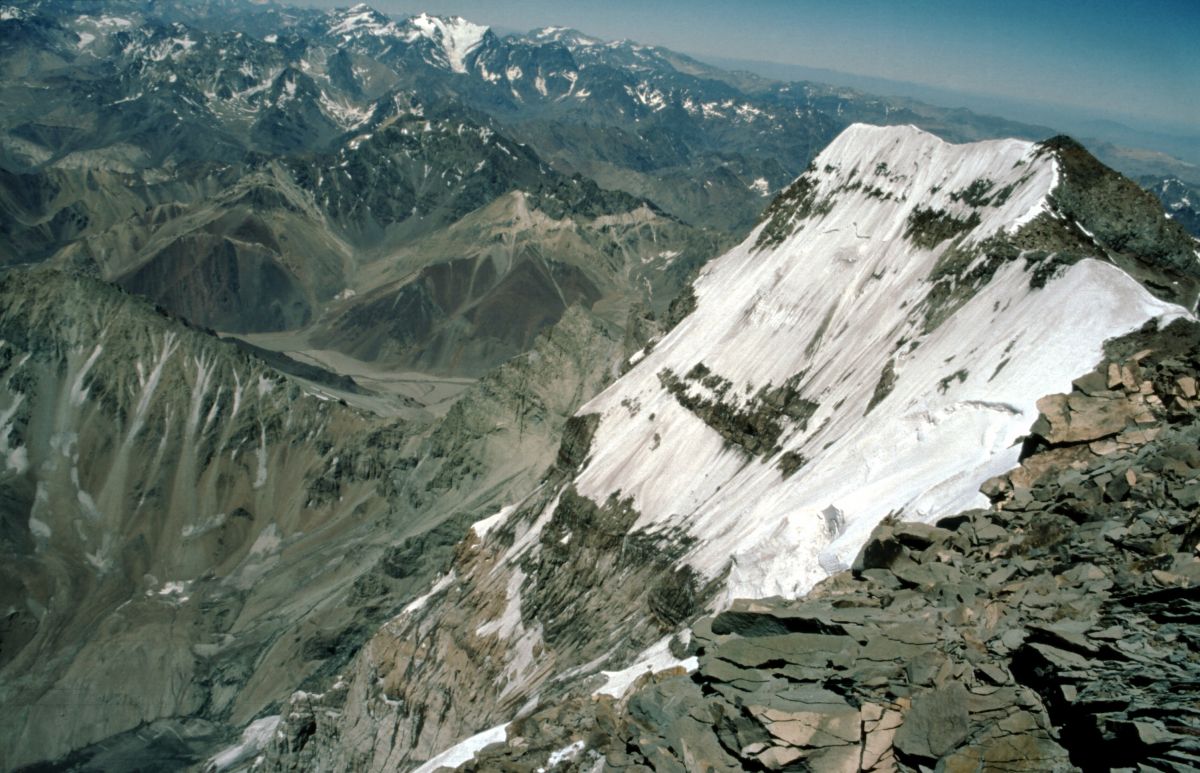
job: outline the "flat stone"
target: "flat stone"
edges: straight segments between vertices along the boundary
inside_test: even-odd
[[[994,522],[988,522],[981,525],[977,525],[975,531],[975,536],[977,541],[982,544],[992,543],[1005,538],[1009,536],[1009,532]]]
[[[1089,449],[1095,454],[1099,456],[1108,456],[1117,453],[1126,449],[1126,446],[1112,439],[1105,439],[1094,441],[1089,444]]]
[[[936,543],[945,541],[953,536],[953,532],[947,529],[917,522],[903,522],[894,527],[893,534],[900,543],[912,549],[922,550]]]
[[[823,655],[841,652],[850,642],[846,637],[816,634],[798,634],[792,634],[732,639],[721,644],[717,649],[717,655],[722,659],[744,667],[758,667],[768,662],[780,660],[802,664],[811,664],[813,655],[819,653]]]
[[[821,771],[853,773],[858,773],[861,754],[860,746],[854,745],[824,747],[816,750],[806,756],[804,762],[809,770]]]
[[[892,525],[886,521],[876,527],[857,556],[852,566],[853,571],[860,573],[872,569],[891,569],[898,561],[906,560],[907,552],[895,534]]]
[[[1076,443],[1092,441],[1119,433],[1132,421],[1137,410],[1128,400],[1093,397],[1079,393],[1068,395],[1057,394],[1044,397],[1037,402],[1040,415],[1032,430],[1052,444]]]
[[[730,683],[741,680],[756,682],[760,682],[769,680],[769,674],[753,668],[744,668],[721,658],[711,657],[702,661],[699,671],[704,678],[716,681]]]
[[[913,685],[930,686],[934,685],[942,668],[947,662],[946,657],[939,652],[929,651],[907,661],[906,672],[909,683]]]
[[[779,770],[801,758],[803,754],[799,749],[777,746],[769,749],[757,755],[756,760],[769,770]]]
[[[1121,386],[1122,380],[1121,367],[1116,363],[1110,362],[1107,367],[1106,374],[1106,383],[1109,389],[1114,389]]]
[[[976,665],[976,671],[987,681],[995,685],[1003,685],[1008,683],[1009,679],[1009,675],[1007,671],[995,665],[987,663]]]
[[[1087,658],[1072,652],[1046,644],[1029,644],[1028,646],[1040,654],[1047,662],[1061,671],[1081,673],[1092,671],[1094,663]]]
[[[1096,639],[1113,641],[1121,639],[1125,637],[1127,633],[1122,627],[1114,625],[1098,631],[1091,632],[1087,635],[1091,638]]]
[[[895,747],[906,756],[924,760],[937,760],[965,741],[969,733],[968,692],[961,683],[953,683],[943,688],[922,693],[914,697],[912,709],[905,714],[904,722],[895,735]]]
[[[883,762],[893,757],[893,746],[896,733],[903,722],[903,715],[898,711],[891,709],[886,709],[882,713],[878,721],[865,725],[866,736],[863,740],[861,769],[867,771],[884,768]]]
[[[784,712],[772,709],[759,716],[769,733],[783,743],[800,748],[822,747],[853,744],[857,745],[861,738],[862,723],[859,712],[850,706],[835,707],[825,706],[822,710],[814,711]]]
[[[869,660],[880,661],[893,661],[904,662],[916,657],[928,651],[934,645],[920,644],[909,644],[886,638],[882,636],[870,641],[861,651],[861,657]]]
[[[1138,391],[1140,383],[1140,373],[1136,365],[1130,365],[1126,364],[1121,367],[1121,384],[1127,391],[1132,392]]]
[[[1100,393],[1109,391],[1109,387],[1107,374],[1103,374],[1097,371],[1094,371],[1086,375],[1076,379],[1072,382],[1072,386],[1076,389],[1088,395],[1095,395]]]

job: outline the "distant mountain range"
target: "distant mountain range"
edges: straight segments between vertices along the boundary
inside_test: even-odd
[[[895,508],[925,519],[975,500],[979,482],[1012,466],[1041,396],[1095,365],[1103,338],[1196,308],[1195,187],[1187,176],[1166,180],[1160,155],[1105,146],[1096,152],[1137,172],[1150,194],[1047,128],[815,83],[788,83],[714,67],[673,51],[551,27],[505,36],[459,17],[392,18],[364,5],[330,12],[248,0],[40,0],[0,6],[0,611],[0,768],[244,770],[392,768],[424,762],[459,740],[557,699],[586,700],[603,684],[617,698],[645,666],[686,660],[686,626],[736,594],[798,593],[848,563],[877,520]],[[1154,389],[1190,401],[1184,381]]]
[[[48,261],[87,269],[204,326],[236,334],[300,329],[326,349],[344,333],[357,356],[460,374],[478,374],[524,348],[572,302],[612,297],[613,322],[623,323],[628,299],[661,312],[689,272],[745,233],[771,196],[786,186],[840,129],[853,121],[917,125],[956,142],[1004,135],[1043,139],[1051,130],[969,113],[808,83],[790,84],[722,71],[666,49],[599,40],[573,30],[549,28],[503,37],[463,19],[422,15],[396,21],[364,5],[327,12],[229,0],[200,3],[117,0],[82,14],[78,3],[42,0],[5,11],[1,63],[6,111],[0,122],[0,201],[6,214],[0,256],[6,264]],[[517,190],[540,216],[520,221],[516,246],[457,254],[463,229],[480,229],[483,243],[513,229],[504,206],[460,225],[458,241],[430,237]],[[624,218],[628,236],[616,263],[552,245],[559,222],[573,222],[587,232],[611,217]],[[489,318],[490,297],[533,297],[526,316]],[[385,297],[404,316],[404,334],[390,335],[371,320]]]
[[[856,74],[824,68],[695,54],[697,58],[726,69],[747,71],[769,78],[788,81],[811,81],[852,88],[871,93],[920,99],[934,104],[959,106],[975,111],[1006,116],[1019,120],[1053,126],[1057,131],[1077,136],[1094,151],[1103,144],[1145,148],[1163,154],[1164,174],[1188,169],[1193,177],[1200,173],[1200,136],[1188,133],[1181,127],[1160,126],[1156,124],[1141,125],[1133,116],[1121,118],[1106,117],[1096,112],[1033,100],[979,93],[972,93],[911,82]]]

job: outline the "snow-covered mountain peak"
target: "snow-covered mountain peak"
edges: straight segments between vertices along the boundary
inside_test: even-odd
[[[377,37],[390,37],[398,34],[399,30],[396,24],[383,14],[363,2],[343,11],[331,12],[330,35],[348,40],[366,35]]]
[[[527,39],[540,43],[560,43],[569,47],[589,47],[601,45],[603,41],[585,34],[576,29],[560,26],[549,26],[534,30],[527,34]]]
[[[788,223],[833,210],[840,202],[842,211],[858,210],[868,204],[871,218],[854,219],[860,230],[870,225],[876,238],[907,237],[922,242],[923,231],[932,231],[926,242],[943,233],[954,236],[964,235],[965,243],[977,243],[1005,229],[1013,231],[1048,209],[1046,198],[1059,182],[1057,159],[1033,142],[1010,139],[955,145],[913,126],[877,126],[854,124],[847,128],[816,158],[808,171],[777,204],[763,227],[773,231],[768,238],[776,242],[786,236]]]
[[[1036,416],[1036,399],[1064,388],[1099,357],[1101,343],[1156,316],[1185,314],[1185,310],[1156,299],[1132,278],[1112,265],[1085,258],[1038,284],[1022,259],[1053,214],[1026,228],[1047,206],[1060,177],[1056,156],[1031,142],[1005,141],[953,145],[912,127],[857,127],[850,127],[818,157],[812,169],[773,205],[764,224],[740,246],[708,266],[695,284],[696,309],[621,379],[580,411],[600,417],[588,462],[573,483],[577,492],[600,504],[617,495],[640,514],[631,531],[685,534],[696,541],[684,561],[707,578],[729,571],[724,598],[801,593],[829,571],[846,565],[877,520],[894,511],[916,520],[983,502],[978,485],[1016,462],[1019,440]]]
[[[489,31],[489,27],[473,23],[459,16],[443,17],[422,13],[407,20],[408,31],[405,38],[411,42],[423,37],[432,41],[439,45],[450,69],[454,72],[463,73],[467,72],[466,57],[478,47]]]

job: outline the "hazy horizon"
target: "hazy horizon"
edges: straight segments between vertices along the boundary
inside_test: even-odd
[[[572,27],[604,39],[628,39],[703,56],[826,69],[855,76],[880,78],[969,94],[1046,103],[1127,122],[1152,131],[1196,134],[1200,124],[1200,50],[1194,43],[1200,28],[1200,3],[1178,0],[1150,4],[1133,2],[1048,3],[1020,0],[1004,4],[967,0],[925,0],[917,5],[868,0],[851,4],[804,1],[765,0],[735,8],[713,0],[686,3],[671,0],[653,5],[619,0],[600,5],[572,0],[523,0],[501,4],[480,0],[376,0],[369,4],[386,13],[406,15],[422,12],[462,16],[479,23],[522,31],[548,25]],[[347,0],[300,0],[323,8],[353,5]]]

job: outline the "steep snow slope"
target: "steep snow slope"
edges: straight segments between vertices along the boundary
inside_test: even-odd
[[[700,540],[684,560],[711,578],[733,563],[726,598],[802,593],[826,573],[846,566],[875,522],[894,510],[911,519],[986,502],[976,490],[981,481],[1016,464],[1018,439],[1036,416],[1036,399],[1064,388],[1099,357],[1101,342],[1156,316],[1183,312],[1154,298],[1118,268],[1088,260],[1075,265],[1043,289],[1033,289],[1020,261],[998,267],[991,281],[935,329],[926,333],[931,275],[953,243],[923,247],[904,235],[917,207],[942,211],[966,221],[976,212],[980,221],[961,236],[963,247],[1015,230],[1048,209],[1047,195],[1058,181],[1056,161],[1031,143],[1012,140],[953,146],[912,127],[880,128],[856,124],[817,158],[812,197],[833,202],[828,213],[812,217],[776,247],[760,250],[758,233],[710,267],[695,285],[698,307],[628,375],[581,410],[602,415],[590,462],[575,483],[581,493],[600,503],[617,492],[642,513],[633,529],[681,528]],[[805,422],[786,422],[774,452],[750,458],[663,387],[664,370],[682,378],[700,362],[721,381],[719,402],[737,412],[753,412],[760,389],[796,379],[799,396],[818,405]],[[1012,192],[1002,204],[973,209],[961,193],[982,178]],[[885,368],[896,374],[891,392],[866,413]],[[777,462],[788,453],[810,461],[784,480]],[[689,396],[712,396],[714,390],[686,378]]]
[[[774,204],[744,243],[709,265],[694,284],[694,307],[669,334],[632,358],[633,368],[583,407],[566,428],[557,464],[531,494],[484,522],[460,545],[455,565],[423,601],[390,621],[360,653],[344,680],[322,695],[306,694],[284,708],[285,726],[266,758],[268,771],[309,767],[384,770],[425,761],[460,740],[569,695],[619,692],[622,677],[686,662],[670,635],[706,608],[724,608],[735,596],[800,595],[826,574],[847,564],[873,525],[892,511],[917,520],[985,501],[975,493],[982,481],[1013,466],[1040,396],[1065,389],[1100,358],[1102,341],[1155,319],[1189,314],[1156,294],[1194,306],[1196,268],[1190,241],[1163,227],[1161,211],[1089,192],[1103,177],[1069,140],[952,145],[911,127],[877,128],[857,125],[847,129]],[[1113,239],[1113,211],[1133,238]],[[1138,238],[1146,244],[1142,253],[1120,249]]]

